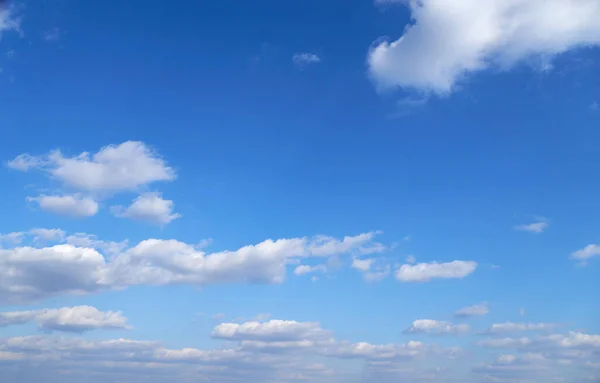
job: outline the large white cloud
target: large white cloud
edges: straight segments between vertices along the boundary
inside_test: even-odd
[[[46,155],[36,156],[25,153],[8,162],[8,166],[16,170],[25,171],[33,169],[39,169],[61,182],[67,187],[81,191],[110,193],[127,190],[133,190],[141,186],[160,181],[170,181],[176,179],[176,173],[170,166],[151,149],[142,142],[134,141],[129,141],[116,145],[110,145],[102,148],[91,156],[87,151],[74,156],[65,156],[58,149]]]
[[[173,240],[147,239],[127,249],[127,242],[112,242],[99,240],[93,236],[80,233],[66,236],[63,243],[45,247],[35,247],[35,243],[25,246],[12,244],[17,247],[0,249],[0,303],[21,303],[63,294],[80,294],[135,285],[154,285],[183,284],[202,285],[226,283],[282,283],[286,276],[287,266],[294,259],[309,257],[324,257],[364,251],[380,247],[373,239],[374,235],[368,233],[346,237],[342,240],[324,236],[269,240],[253,245],[245,246],[237,250],[206,253],[200,247]]]
[[[97,329],[128,329],[132,328],[127,324],[127,319],[119,312],[111,311],[103,312],[92,306],[76,306],[74,307],[65,307],[57,309],[31,310],[27,311],[0,312],[0,327],[34,322],[38,324],[39,328],[45,330],[53,330],[69,332],[82,332]]]
[[[425,282],[434,279],[458,279],[463,278],[474,272],[477,266],[477,263],[473,261],[463,261],[455,260],[455,261],[444,263],[430,262],[432,263],[405,264],[400,266],[396,271],[396,278],[402,282]]]
[[[600,44],[600,3],[596,0],[405,0],[397,3],[407,4],[411,12],[412,24],[405,27],[401,37],[393,41],[377,42],[371,49],[368,56],[369,72],[378,86],[384,88],[399,87],[443,94],[451,93],[458,83],[469,75],[490,68],[507,69],[524,60],[536,56],[547,62],[556,55],[573,49]]]
[[[173,211],[174,205],[173,201],[163,199],[160,193],[151,192],[147,193],[143,193],[134,200],[131,205],[127,207],[117,206],[113,206],[112,210],[115,215],[122,218],[128,218],[162,226],[167,224],[176,219],[180,218],[182,214],[174,213]]]

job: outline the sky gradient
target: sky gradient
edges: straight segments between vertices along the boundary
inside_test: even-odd
[[[0,381],[10,383],[140,382],[357,383],[487,383],[600,382],[600,182],[596,181],[600,134],[600,0],[508,0],[204,1],[24,1],[0,2],[0,186]]]

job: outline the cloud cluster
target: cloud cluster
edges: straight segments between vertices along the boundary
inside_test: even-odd
[[[123,192],[136,192],[141,188],[157,182],[173,181],[176,177],[176,172],[154,151],[142,142],[136,141],[128,141],[117,145],[107,145],[94,154],[86,152],[73,156],[66,156],[59,150],[55,150],[45,155],[34,155],[24,153],[7,162],[7,167],[24,172],[37,170],[60,183],[61,191],[58,195],[41,195],[34,197],[28,197],[28,201],[37,203],[41,209],[54,213],[74,217],[93,217],[99,210],[98,200]],[[173,213],[173,201],[163,199],[160,193],[145,192],[135,199],[129,207],[114,206],[111,210],[119,217],[141,220],[160,225],[165,225],[181,216],[177,213]]]
[[[240,379],[250,382],[295,382],[302,380],[321,382],[338,382],[335,377],[341,378],[340,383],[351,377],[356,380],[361,377],[357,372],[349,376],[344,370],[334,371],[329,362],[337,359],[339,363],[345,364],[350,360],[361,361],[367,365],[367,379],[373,374],[385,375],[391,373],[390,369],[404,368],[403,375],[414,377],[428,370],[422,364],[427,361],[442,360],[451,357],[456,350],[414,341],[398,344],[373,344],[362,342],[354,343],[336,340],[330,331],[322,329],[318,323],[277,320],[272,320],[264,322],[221,323],[212,330],[212,337],[226,341],[224,347],[208,350],[192,348],[169,349],[156,342],[124,339],[93,341],[80,339],[43,336],[31,336],[0,339],[0,372],[3,372],[4,361],[10,361],[23,367],[33,363],[50,373],[68,369],[71,373],[95,371],[102,378],[107,379],[116,369],[121,373],[130,373],[146,380],[150,376],[163,376],[187,382],[192,376],[196,381],[228,382]]]
[[[554,56],[580,47],[600,45],[600,3],[596,0],[459,0],[452,1],[439,0],[409,0],[397,2],[409,6],[412,24],[404,28],[402,36],[396,40],[376,42],[368,54],[369,73],[379,88],[393,88],[398,87],[439,94],[447,94],[453,91],[459,83],[470,75],[488,69],[508,69],[521,62],[534,58],[543,61],[547,68]]]
[[[294,238],[273,240],[269,239],[255,245],[248,245],[234,251],[204,252],[201,247],[174,240],[147,239],[129,247],[126,241],[120,242],[100,241],[96,237],[80,233],[68,236],[58,229],[50,230],[35,229],[27,233],[13,233],[10,237],[13,246],[0,248],[0,302],[5,304],[29,302],[63,294],[81,294],[136,285],[150,285],[189,284],[198,286],[227,283],[282,283],[286,277],[287,267],[290,261],[313,257],[319,258],[370,251],[381,248],[374,240],[375,233],[365,233],[340,239],[324,236]],[[32,243],[24,245],[19,242],[24,238],[32,239]],[[36,237],[40,242],[41,246],[36,246]],[[53,244],[47,241],[59,242]]]

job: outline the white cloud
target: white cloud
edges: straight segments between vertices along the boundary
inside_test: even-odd
[[[584,263],[588,260],[593,257],[599,256],[600,254],[600,246],[595,244],[591,244],[584,247],[584,248],[574,252],[571,254],[571,258],[577,260],[578,260]]]
[[[23,324],[29,322],[36,322],[40,329],[70,332],[82,332],[97,329],[128,329],[132,328],[127,324],[127,319],[123,317],[121,312],[117,312],[111,311],[103,312],[92,306],[77,306],[75,307],[65,307],[58,309],[51,309],[9,312],[0,312],[0,327],[19,324]]]
[[[489,313],[489,309],[486,302],[483,303],[466,307],[459,309],[453,314],[457,317],[464,317],[481,316],[485,315]]]
[[[415,264],[416,262],[416,257],[413,255],[408,255],[406,258],[406,263],[411,264]]]
[[[283,342],[292,342],[304,340],[326,340],[331,337],[330,333],[320,328],[319,323],[309,322],[303,322],[280,320],[271,320],[266,322],[246,322],[241,324],[233,323],[223,323],[216,326],[212,333],[212,337],[221,339],[243,341]]]
[[[99,206],[97,202],[90,198],[86,198],[75,195],[53,196],[41,195],[37,197],[28,197],[27,200],[31,202],[36,202],[43,210],[57,214],[74,217],[87,217],[94,216],[98,211]]]
[[[466,333],[470,330],[470,326],[466,324],[459,324],[455,325],[448,322],[426,319],[421,319],[419,320],[415,320],[409,328],[405,330],[405,333],[411,334],[414,333],[423,333],[436,335],[453,334],[461,334]]]
[[[0,247],[1,249],[2,243],[5,243],[9,245],[12,245],[21,243],[24,237],[24,233],[20,232],[13,232],[5,234],[0,234]]]
[[[396,278],[402,282],[425,282],[434,279],[458,279],[463,278],[474,272],[477,266],[477,263],[472,261],[462,261],[456,260],[451,262],[443,263],[432,262],[432,263],[405,264],[396,270]]]
[[[14,14],[14,8],[4,4],[0,4],[0,39],[2,36],[3,32],[11,31],[20,32],[21,30],[21,19]]]
[[[355,257],[352,262],[351,267],[360,271],[361,271],[365,272],[370,270],[375,260],[371,258],[363,259],[359,259]]]
[[[39,169],[73,189],[89,192],[103,192],[108,193],[129,190],[134,190],[138,187],[159,181],[173,181],[176,177],[176,173],[172,168],[167,166],[164,160],[142,142],[128,141],[121,144],[105,146],[92,156],[87,151],[72,157],[64,156],[58,149],[43,156],[33,156],[26,153],[18,156],[6,165],[16,170],[27,171],[33,169]]]
[[[507,322],[503,323],[493,324],[484,332],[487,334],[495,334],[515,332],[532,331],[548,330],[556,327],[556,324],[548,323],[520,323]]]
[[[545,229],[549,226],[548,223],[545,219],[542,219],[535,222],[528,224],[518,225],[514,227],[514,229],[520,231],[524,231],[534,233],[541,233],[545,231]]]
[[[176,219],[180,218],[182,216],[177,213],[173,213],[174,204],[173,201],[163,199],[161,193],[144,193],[136,198],[131,205],[126,208],[119,206],[113,206],[112,211],[117,217],[133,219],[159,225],[165,225]]]
[[[311,64],[316,64],[321,62],[321,58],[317,55],[313,53],[297,53],[293,55],[292,60],[296,66],[305,66]]]
[[[596,0],[420,0],[401,1],[409,6],[413,22],[404,29],[402,37],[396,40],[375,43],[369,52],[368,61],[370,75],[380,88],[399,87],[446,95],[456,89],[456,84],[470,75],[490,68],[509,69],[518,63],[533,57],[541,57],[548,65],[554,56],[581,47],[598,45],[600,41],[600,3]]]
[[[384,267],[377,270],[366,272],[364,273],[364,277],[365,281],[370,282],[376,282],[380,281],[384,279],[389,275],[391,271],[391,267],[388,265],[384,266]]]
[[[322,272],[326,272],[327,270],[326,266],[324,265],[317,265],[313,266],[307,265],[299,265],[301,266],[297,266],[294,270],[294,274],[299,275],[304,275],[309,273]]]
[[[40,241],[62,241],[66,235],[65,231],[58,229],[35,228],[30,230],[29,229],[29,234],[34,236],[33,241],[37,242]]]
[[[0,303],[24,303],[62,294],[83,294],[133,285],[157,285],[180,284],[203,285],[227,283],[281,283],[285,280],[287,269],[292,260],[313,257],[332,256],[356,252],[371,245],[371,236],[362,234],[342,240],[324,236],[269,240],[253,245],[245,246],[237,250],[206,253],[200,247],[173,240],[147,239],[128,249],[126,241],[118,242],[102,241],[93,236],[80,233],[65,237],[65,243],[49,247],[20,246],[8,249],[0,249]]]

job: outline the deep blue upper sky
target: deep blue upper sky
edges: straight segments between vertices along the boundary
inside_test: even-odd
[[[79,379],[105,381],[189,381],[229,382],[240,376],[251,383],[300,381],[332,382],[530,382],[600,380],[600,335],[598,298],[600,203],[597,178],[600,131],[599,25],[600,3],[596,0],[438,1],[252,1],[98,1],[48,0],[13,2],[0,10],[0,152],[4,165],[0,172],[0,371],[11,382],[34,382],[39,375],[60,383]],[[104,341],[120,338],[161,342],[157,345],[127,343],[118,347]],[[84,340],[95,352],[92,358],[82,350]],[[48,363],[47,355],[61,355],[61,363]],[[468,315],[452,314],[468,306]]]

